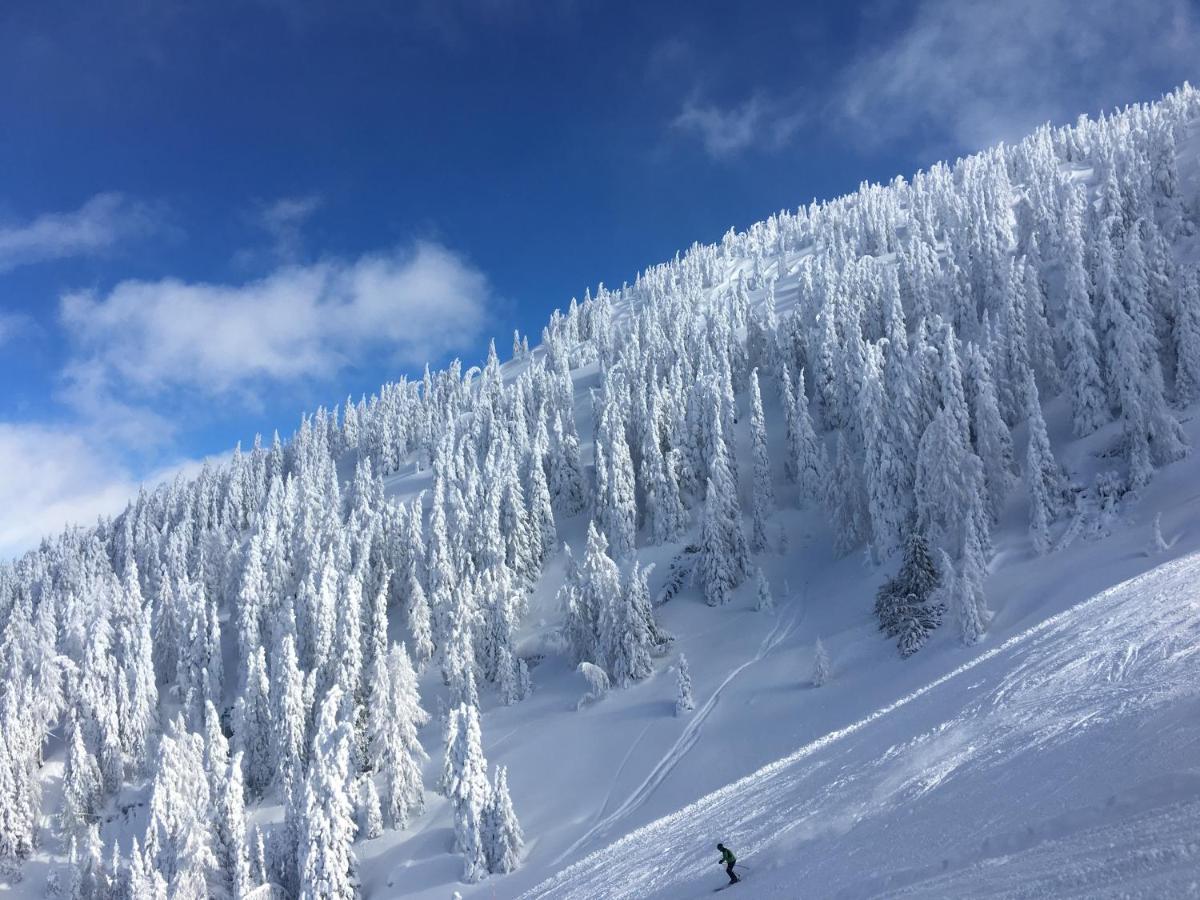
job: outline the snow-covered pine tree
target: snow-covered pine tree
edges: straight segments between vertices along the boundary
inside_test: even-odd
[[[939,582],[938,572],[930,555],[926,540],[915,527],[910,526],[906,537],[901,565],[897,575],[886,582],[878,591],[875,606],[875,614],[881,630],[890,637],[897,637],[902,657],[911,655],[923,645],[929,634],[940,623],[942,612],[940,604],[929,602],[930,595]]]
[[[1023,396],[1027,418],[1028,442],[1026,452],[1025,478],[1030,492],[1030,534],[1036,552],[1043,555],[1050,550],[1049,524],[1063,510],[1067,494],[1066,477],[1052,452],[1032,372],[1026,369]]]
[[[976,344],[967,344],[966,354],[972,429],[976,453],[982,461],[987,495],[987,509],[992,522],[997,523],[1014,481],[1013,445],[1010,432],[1002,417],[990,365],[983,353]]]
[[[773,610],[775,606],[769,583],[761,567],[757,567],[756,572],[756,611],[769,611]]]
[[[1065,301],[1065,317],[1061,327],[1063,343],[1067,350],[1066,377],[1071,399],[1075,434],[1081,436],[1091,433],[1108,420],[1099,365],[1099,348],[1094,327],[1095,315],[1088,287],[1088,276],[1085,264],[1084,224],[1085,188],[1074,182],[1066,188],[1062,212],[1062,224]]]
[[[63,801],[60,822],[64,834],[79,836],[88,825],[96,820],[101,790],[101,776],[94,757],[88,750],[84,742],[83,732],[76,716],[72,714],[66,728],[67,751],[62,783]]]
[[[621,582],[619,569],[607,553],[607,540],[594,523],[589,523],[586,554],[579,566],[569,565],[566,578],[559,598],[564,606],[564,619],[562,633],[572,662],[588,661],[606,668],[608,664],[602,642],[602,620],[605,610],[613,600],[621,594]]]
[[[370,701],[368,711],[368,758],[373,769],[381,773],[384,779],[383,811],[391,828],[404,829],[413,815],[419,814],[424,808],[421,768],[427,756],[418,738],[418,730],[429,721],[429,714],[421,707],[416,677],[403,644],[394,644],[370,679]]]
[[[872,555],[877,563],[890,555],[898,545],[900,530],[909,510],[911,490],[910,476],[888,424],[889,399],[884,385],[882,356],[888,342],[883,341],[878,345],[867,345],[863,371],[863,384],[858,396],[857,410],[866,456],[863,471],[866,483]]]
[[[827,683],[832,673],[830,659],[819,637],[815,640],[813,655],[813,664],[811,678],[812,687],[820,687]]]
[[[753,501],[753,523],[750,547],[753,552],[762,553],[768,545],[767,522],[773,510],[774,494],[767,444],[766,426],[757,368],[750,373],[751,404],[752,408],[751,423],[754,486]]]
[[[449,722],[441,788],[454,807],[455,850],[463,856],[463,881],[474,883],[487,876],[488,870],[482,826],[483,812],[488,800],[487,762],[483,754],[478,712],[476,708],[467,704],[461,704],[453,710]]]
[[[805,371],[801,369],[797,380],[794,406],[789,405],[787,442],[789,459],[792,464],[802,506],[820,499],[825,494],[824,479],[828,466],[824,449],[817,438],[809,410],[808,400],[805,391]]]
[[[955,576],[956,584],[957,617],[959,625],[960,638],[967,647],[978,642],[984,633],[991,618],[991,613],[987,608],[983,585],[987,573],[983,550],[971,524],[968,524],[968,534],[963,559],[961,573]]]
[[[603,698],[610,688],[610,681],[604,669],[587,661],[579,662],[577,670],[584,678],[589,687],[589,691],[582,696],[577,702],[576,709],[580,709],[587,705],[597,702]]]
[[[483,815],[483,840],[488,869],[491,873],[504,874],[514,871],[519,865],[524,845],[524,836],[514,811],[508,788],[506,767],[497,766],[493,783]]]
[[[680,653],[677,667],[677,686],[675,710],[676,717],[695,709],[689,667],[685,655]]]
[[[352,725],[344,719],[341,687],[333,685],[321,703],[309,758],[309,765],[304,790],[304,809],[298,853],[300,900],[347,900],[357,896],[356,859],[352,846],[357,830],[354,796],[354,774],[351,769]]]
[[[649,605],[648,590],[641,574],[640,565],[636,560],[622,588],[617,594],[610,597],[602,612],[600,637],[602,658],[606,660],[612,682],[621,688],[646,677],[652,673],[651,653],[654,646],[653,615]]]
[[[358,806],[358,834],[362,839],[372,840],[382,835],[383,825],[380,798],[373,779],[368,773],[359,777]]]
[[[1188,405],[1200,399],[1200,267],[1190,266],[1180,272],[1174,294],[1174,314],[1171,326],[1171,339],[1175,362],[1175,396],[1179,405]]]
[[[186,900],[207,900],[211,887],[220,883],[219,862],[214,851],[213,823],[211,819],[212,801],[208,779],[205,773],[203,736],[187,731],[181,717],[177,716],[164,733],[160,742],[159,761],[150,796],[144,846],[148,867],[160,876],[171,897]]]
[[[700,566],[703,592],[707,603],[711,606],[718,606],[729,602],[731,592],[739,582],[734,563],[730,558],[730,550],[727,536],[731,525],[725,520],[722,505],[718,500],[715,487],[710,477],[707,484],[708,499],[705,503],[701,544]],[[740,525],[733,523],[732,527],[740,529]]]
[[[573,418],[568,418],[569,428],[564,426],[564,410],[555,414],[553,433],[554,439],[550,456],[550,491],[556,507],[566,516],[574,516],[583,510],[586,504],[583,487],[584,483],[578,436],[575,432]],[[565,414],[570,417],[570,407],[565,407]]]

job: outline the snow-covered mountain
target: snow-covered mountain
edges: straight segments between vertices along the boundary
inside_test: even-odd
[[[299,897],[694,897],[722,885],[716,841],[737,851],[751,896],[1181,895],[1196,891],[1199,536],[1196,532],[1200,379],[1200,94],[1187,86],[1159,102],[1063,128],[761,223],[555,313],[535,347],[516,335],[511,362],[441,371],[304,419],[296,433],[136,499],[119,518],[54,538],[0,573],[0,877],[16,896]]]

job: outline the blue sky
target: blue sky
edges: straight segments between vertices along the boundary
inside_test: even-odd
[[[161,477],[263,432],[291,432],[301,413],[457,355],[475,362],[493,335],[504,352],[514,327],[538,335],[551,310],[600,281],[615,285],[686,247],[815,198],[825,198],[1023,133],[1038,123],[1155,97],[1197,72],[1200,18],[1192,0],[1048,0],[831,3],[620,3],[595,0],[426,0],[341,4],[320,0],[17,2],[0,8],[0,379],[0,558],[30,546],[44,532],[118,508],[142,480]]]

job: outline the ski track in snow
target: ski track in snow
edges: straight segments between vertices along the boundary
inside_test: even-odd
[[[724,690],[743,670],[760,661],[783,642],[795,626],[797,620],[795,614],[786,620],[780,618],[764,639],[755,655],[732,669],[699,709],[695,710],[680,736],[637,788],[612,812],[598,821],[553,861],[552,865],[559,865],[593,839],[610,831],[622,819],[645,803],[695,744],[699,738],[703,725],[717,704]],[[609,802],[606,796],[604,806]]]
[[[912,693],[754,773],[587,856],[525,893],[526,899],[698,897],[712,891],[712,842],[721,834],[746,858],[757,860],[755,897],[834,896],[1200,896],[1200,771],[1196,770],[1200,701],[1200,555],[1192,555],[1115,586],[1010,638]],[[624,805],[575,844],[577,848],[639,804],[693,736],[686,734]],[[868,727],[887,716],[900,716],[887,730]],[[961,674],[978,669],[970,684],[954,684]],[[946,818],[931,831],[930,810]]]

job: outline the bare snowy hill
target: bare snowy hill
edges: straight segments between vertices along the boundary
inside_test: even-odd
[[[1196,892],[1196,751],[1200,434],[1200,95],[1187,86],[1160,102],[1066,128],[765,221],[555,313],[536,347],[516,335],[511,361],[463,371],[460,364],[303,419],[299,431],[137,499],[117,519],[63,534],[0,572],[0,877],[15,896],[146,897],[694,897],[722,885],[714,844],[725,839],[746,866],[749,896],[1184,895]]]

